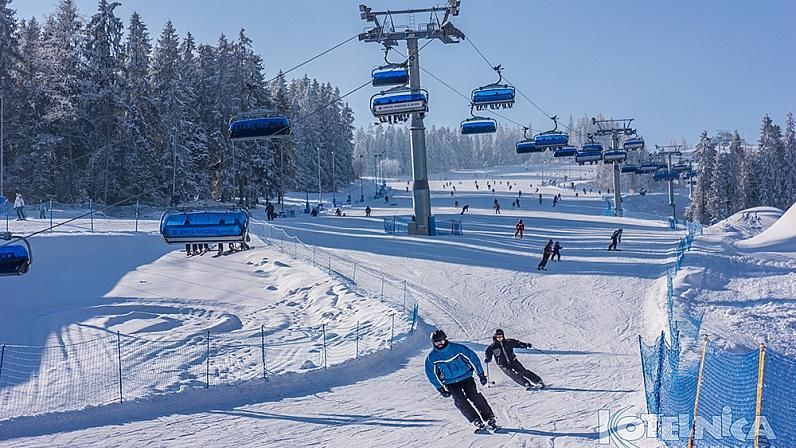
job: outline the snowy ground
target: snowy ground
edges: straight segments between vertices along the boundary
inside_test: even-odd
[[[483,391],[506,430],[505,434],[473,436],[449,399],[440,398],[423,376],[427,327],[391,352],[380,351],[363,360],[343,364],[334,369],[272,380],[267,389],[256,385],[193,391],[130,404],[78,411],[61,418],[51,415],[19,419],[12,424],[0,422],[0,446],[330,446],[369,447],[378,444],[402,447],[439,446],[592,447],[598,444],[598,410],[641,412],[644,403],[637,336],[652,337],[664,327],[665,272],[682,232],[671,232],[664,221],[601,216],[606,203],[596,193],[577,196],[560,182],[539,187],[540,182],[555,177],[555,166],[543,174],[521,170],[484,170],[446,174],[431,181],[433,207],[438,222],[461,218],[464,236],[415,237],[383,234],[382,216],[410,215],[411,199],[402,179],[393,180],[389,204],[378,198],[344,209],[348,217],[339,218],[323,212],[317,219],[303,216],[276,220],[286,231],[349,260],[383,269],[386,276],[414,283],[424,321],[443,327],[454,340],[463,341],[481,353],[495,327],[504,328],[508,336],[531,342],[546,354],[528,349],[518,357],[549,384],[549,390],[527,393],[493,368],[490,373],[496,384]],[[24,279],[3,280],[4,298],[9,287],[14,318],[2,318],[0,338],[22,344],[56,342],[63,334],[76,341],[90,328],[107,329],[189,331],[234,316],[240,321],[231,327],[245,329],[282,313],[282,318],[317,319],[329,306],[290,315],[282,304],[285,292],[304,284],[316,285],[303,300],[318,301],[331,289],[349,297],[363,321],[383,317],[378,301],[362,301],[338,282],[267,249],[216,259],[190,259],[157,241],[157,236],[115,235],[112,246],[80,255],[81,239],[110,238],[81,234],[72,237],[61,234],[36,238],[36,268]],[[168,322],[164,313],[110,325],[108,315],[127,315],[130,306],[151,307],[154,302],[206,310]],[[562,262],[551,262],[546,273],[535,270],[543,245],[549,238],[562,242]],[[619,226],[625,230],[620,252],[606,252],[610,233]],[[758,275],[792,276],[792,265],[762,266]],[[705,325],[720,333],[732,319],[708,314]],[[633,198],[633,211],[644,212],[662,197]],[[523,218],[527,231],[523,240],[512,239],[514,223]],[[578,188],[589,188],[575,168],[558,168],[578,183]],[[730,260],[712,271],[732,278],[735,267]],[[520,209],[511,209],[519,188],[524,192]],[[442,184],[450,180],[457,187],[454,198]],[[495,193],[483,191],[487,181],[495,178]],[[700,255],[687,255],[688,264],[701,265]],[[491,208],[495,198],[503,205],[500,216]],[[256,263],[267,258],[264,280]],[[560,192],[563,201],[554,208],[550,198]],[[374,208],[373,217],[364,218],[364,204]],[[130,222],[106,221],[105,226],[128,226]],[[770,290],[771,294],[794,297],[792,292]],[[754,312],[758,306],[753,302],[739,310]],[[707,256],[718,247],[706,245],[702,250]],[[468,215],[453,206],[471,205]],[[98,304],[113,312],[96,313]],[[292,198],[295,205],[304,201],[303,195]],[[73,257],[63,266],[64,252]],[[291,266],[278,270],[277,261]],[[537,186],[544,202],[538,203]]]

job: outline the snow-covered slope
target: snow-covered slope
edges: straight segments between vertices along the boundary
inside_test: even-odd
[[[776,222],[766,228],[766,230],[751,238],[736,243],[736,246],[740,248],[764,251],[781,252],[796,252],[796,203],[790,209],[779,217]],[[765,226],[765,222],[761,225]]]

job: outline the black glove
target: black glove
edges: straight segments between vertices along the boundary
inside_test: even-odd
[[[492,359],[486,358],[485,357],[484,362],[488,364],[491,360]]]
[[[451,397],[451,394],[444,386],[437,389],[441,395],[442,397],[447,398]]]
[[[479,375],[479,379],[482,386],[486,385],[488,383],[488,379],[486,375],[483,373]]]

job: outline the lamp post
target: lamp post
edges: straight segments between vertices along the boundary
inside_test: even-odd
[[[319,197],[318,201],[319,203],[319,207],[321,207],[322,203],[322,194],[321,173],[320,152],[320,148],[316,148],[317,153],[318,173],[318,179]]]
[[[360,157],[360,176],[361,190],[360,203],[364,203],[364,183],[363,179],[364,171],[364,155],[362,154],[358,157]]]
[[[4,90],[0,89],[0,197],[4,197],[4,148],[3,146],[4,138]]]

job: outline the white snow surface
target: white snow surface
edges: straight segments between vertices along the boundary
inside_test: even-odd
[[[771,225],[766,228],[766,230],[755,236],[746,240],[740,241],[735,245],[740,248],[780,252],[796,252],[796,204],[794,204]]]
[[[637,335],[652,339],[665,325],[665,271],[674,258],[676,242],[684,233],[670,231],[665,221],[601,216],[606,203],[595,193],[577,197],[561,183],[539,187],[544,199],[540,205],[534,189],[555,170],[544,173],[501,169],[441,175],[431,181],[433,209],[438,223],[461,218],[464,236],[418,237],[383,233],[382,216],[411,215],[411,192],[405,192],[406,179],[393,179],[389,204],[377,198],[343,208],[348,217],[338,218],[326,212],[317,217],[279,218],[275,224],[309,244],[331,251],[342,259],[382,269],[390,279],[409,281],[419,302],[424,326],[390,350],[378,345],[359,360],[338,359],[331,368],[299,372],[288,367],[309,357],[303,350],[266,384],[252,380],[236,385],[140,397],[128,403],[0,420],[0,446],[139,446],[394,447],[596,447],[599,409],[640,414],[645,407]],[[215,259],[206,256],[190,258],[159,241],[156,222],[147,222],[138,234],[132,233],[132,221],[100,220],[94,224],[105,233],[90,234],[82,221],[69,226],[72,233],[54,232],[33,238],[35,265],[27,276],[1,280],[4,311],[0,316],[0,341],[30,345],[76,342],[110,331],[183,338],[212,327],[219,331],[255,331],[264,323],[278,337],[289,338],[291,326],[311,327],[323,322],[350,325],[357,320],[381,329],[391,311],[388,305],[350,289],[347,283],[255,241],[255,250]],[[792,307],[796,278],[792,257],[781,254],[769,260],[750,254],[738,255],[724,233],[699,239],[676,283],[680,312],[706,312],[706,327],[730,341],[753,330],[742,342],[754,347],[754,338],[782,338],[781,348],[796,347],[796,341],[777,333],[793,322],[794,315],[783,316],[772,329],[766,321]],[[490,365],[490,376],[497,384],[481,389],[506,430],[503,434],[474,435],[449,398],[441,398],[425,378],[422,365],[430,347],[426,335],[435,325],[482,354],[495,327],[544,351],[518,350],[519,360],[549,383],[547,390],[528,393]],[[547,239],[562,242],[562,259],[541,272],[534,269]],[[620,252],[606,252],[612,230],[625,229]],[[10,223],[14,232],[38,230],[45,222]],[[525,239],[513,239],[514,225],[520,217],[526,224]],[[510,206],[519,188],[524,192],[519,210]],[[453,201],[470,205],[470,212],[462,216]],[[732,299],[719,297],[728,286],[738,294]],[[451,180],[457,188],[454,198],[442,184]],[[495,197],[502,203],[500,216],[491,208]],[[563,200],[554,208],[550,198],[559,192]],[[373,218],[364,217],[364,205],[373,207]],[[296,193],[290,200],[301,205],[305,195]],[[483,191],[487,180],[495,186],[496,193]],[[653,440],[645,440],[636,446],[661,446]],[[634,201],[635,211],[643,212],[643,201]],[[300,288],[308,288],[295,300],[291,299]],[[578,187],[588,186],[588,179],[578,180]]]

